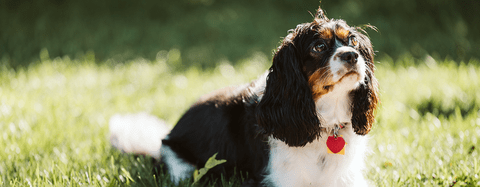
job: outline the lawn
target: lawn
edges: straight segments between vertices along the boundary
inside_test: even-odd
[[[15,69],[0,66],[0,185],[5,186],[164,186],[171,185],[164,175],[153,176],[151,159],[122,154],[110,146],[108,136],[108,119],[116,113],[148,112],[161,118],[173,125],[183,112],[201,95],[228,85],[244,83],[254,79],[269,67],[271,57],[262,53],[254,53],[249,57],[234,63],[220,60],[215,68],[208,69],[188,68],[178,68],[182,61],[180,50],[159,51],[155,60],[135,59],[123,64],[106,62],[96,63],[94,53],[88,53],[79,58],[50,58],[47,50],[40,52],[40,61],[32,63],[27,67]],[[480,62],[473,60],[465,63],[449,60],[435,61],[431,56],[419,61],[406,56],[394,61],[386,56],[378,60],[376,75],[380,83],[381,104],[377,114],[377,121],[370,135],[371,153],[367,160],[366,177],[378,186],[471,186],[480,185],[480,163],[477,143],[480,136]],[[227,185],[238,186],[240,179],[231,181],[215,181]],[[191,185],[189,180],[181,185]]]

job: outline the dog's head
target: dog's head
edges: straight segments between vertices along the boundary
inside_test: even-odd
[[[269,71],[265,92],[256,110],[257,123],[268,134],[283,141],[290,146],[302,146],[318,138],[322,130],[322,126],[317,111],[315,102],[329,92],[346,79],[351,82],[350,98],[351,102],[352,125],[356,134],[365,135],[370,131],[374,118],[374,111],[377,105],[377,82],[374,76],[374,66],[373,62],[374,54],[369,38],[360,32],[361,28],[351,27],[342,20],[328,19],[320,7],[313,22],[298,25],[286,36],[273,57],[273,63]]]

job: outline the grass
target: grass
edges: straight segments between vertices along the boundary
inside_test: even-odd
[[[178,68],[182,61],[179,49],[158,52],[156,60],[135,59],[124,64],[96,63],[94,53],[88,53],[81,58],[71,59],[67,57],[51,59],[45,49],[41,52],[39,61],[32,64],[27,68],[14,69],[0,66],[0,186],[170,186],[166,175],[153,176],[151,159],[122,154],[111,147],[108,140],[108,121],[112,114],[145,111],[158,116],[173,124],[188,107],[201,95],[224,86],[244,83],[256,78],[270,65],[270,57],[261,53],[254,53],[251,57],[238,61],[234,67],[227,61],[219,61],[216,68],[204,70],[193,68],[184,69]],[[377,114],[377,122],[372,131],[370,145],[372,153],[368,158],[366,176],[377,186],[435,186],[462,185],[471,186],[480,185],[480,169],[478,143],[480,135],[480,68],[478,60],[464,63],[447,60],[440,62],[428,57],[418,62],[407,56],[394,62],[385,56],[377,67],[376,75],[380,82],[381,104]],[[240,180],[226,181],[215,181],[229,187],[238,185]],[[192,181],[187,181],[181,185],[190,186]]]
[[[480,132],[480,102],[479,77],[480,69],[477,62],[470,62],[469,66],[462,63],[458,66],[453,62],[447,60],[438,64],[431,58],[426,58],[423,64],[416,66],[390,66],[391,62],[385,62],[378,68],[377,75],[380,82],[382,103],[378,112],[377,123],[372,133],[373,137],[371,143],[374,154],[369,159],[369,169],[368,176],[380,186],[445,186],[456,184],[465,185],[480,185],[479,173],[480,168],[477,143]],[[406,58],[406,64],[413,60]]]

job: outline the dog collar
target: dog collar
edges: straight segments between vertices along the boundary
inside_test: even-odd
[[[335,125],[334,129],[333,130],[333,134],[334,138],[337,138],[338,136],[338,131],[341,129],[345,128],[346,124],[346,123],[342,124],[339,124]]]

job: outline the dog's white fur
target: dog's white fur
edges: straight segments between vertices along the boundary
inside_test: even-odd
[[[340,132],[347,143],[346,148],[345,155],[327,154],[326,140],[329,134],[324,133],[321,138],[303,147],[289,147],[283,142],[271,137],[269,143],[271,147],[269,164],[267,174],[264,183],[268,186],[283,186],[287,187],[292,186],[367,186],[367,183],[362,174],[362,170],[364,166],[363,160],[365,155],[367,138],[355,134],[350,126],[348,126]]]
[[[152,156],[156,159],[160,159],[160,148],[162,144],[162,140],[170,131],[165,122],[157,117],[144,113],[122,115],[118,114],[112,116],[109,122],[110,138],[111,144],[118,149],[128,153],[141,154]]]
[[[190,164],[189,164],[182,159],[178,157],[178,155],[173,151],[172,151],[170,147],[166,145],[165,145],[161,147],[161,155],[163,159],[164,157],[165,166],[168,170],[170,175],[170,180],[176,184],[178,186],[179,182],[183,180],[191,177],[196,167]]]

